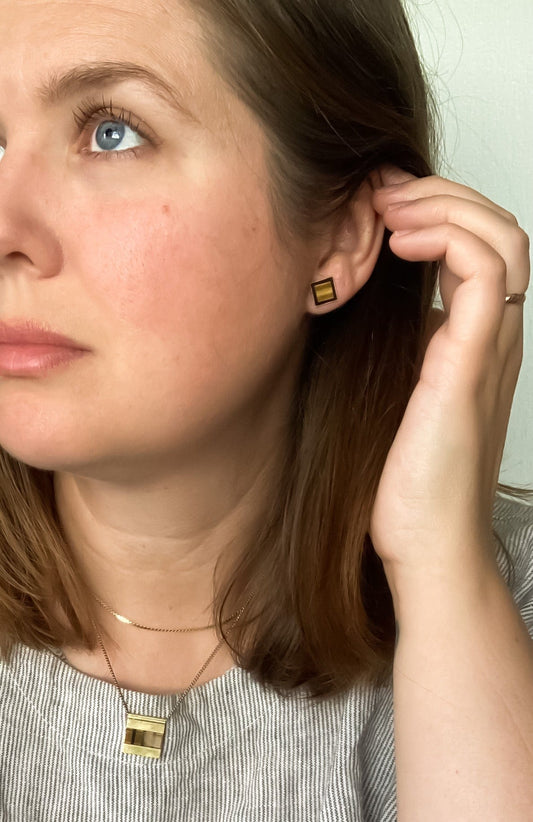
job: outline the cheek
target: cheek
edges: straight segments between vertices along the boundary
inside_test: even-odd
[[[287,368],[299,331],[301,315],[301,295],[290,262],[278,252],[267,213],[250,207],[250,198],[212,197],[186,207],[155,197],[118,212],[111,230],[87,226],[83,233],[84,254],[75,246],[84,266],[80,279],[83,285],[82,304],[86,304],[88,327],[98,335],[96,377],[101,385],[102,404],[111,418],[132,419],[124,436],[138,441],[138,431],[153,428],[153,436],[162,442],[165,437],[175,437],[177,428],[192,441],[206,420],[226,419],[258,396],[262,402],[267,389],[270,395],[281,370]],[[94,396],[94,379],[85,389],[89,406]],[[89,257],[90,242],[97,251]]]
[[[168,204],[145,201],[141,204],[122,206],[111,224],[103,229],[98,225],[93,232],[85,232],[86,239],[90,234],[98,238],[91,256],[84,255],[84,260],[91,260],[90,267],[84,266],[84,286],[90,291],[90,298],[105,306],[105,319],[114,319],[124,331],[130,325],[134,329],[157,329],[177,305],[179,294],[187,288],[183,280],[183,263],[186,256],[186,246],[191,244],[184,226],[171,225],[170,218],[171,210]]]
[[[88,298],[102,306],[104,324],[117,323],[121,333],[134,336],[139,332],[163,340],[166,346],[174,338],[179,345],[192,343],[195,335],[201,330],[203,340],[216,346],[238,344],[252,326],[257,330],[262,318],[266,325],[286,302],[283,266],[275,258],[268,213],[259,202],[254,214],[237,202],[233,205],[223,198],[201,202],[194,207],[189,202],[185,208],[165,200],[153,198],[134,204],[122,205],[113,222],[85,235],[92,247],[91,255],[87,246],[84,253],[85,287],[90,288]],[[92,263],[87,271],[87,259]]]

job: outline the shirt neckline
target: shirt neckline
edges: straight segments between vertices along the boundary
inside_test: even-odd
[[[59,649],[55,648],[40,651],[19,643],[14,647],[9,671],[41,726],[37,733],[55,737],[59,748],[67,752],[72,747],[84,752],[86,756],[122,762],[125,767],[140,768],[152,767],[148,763],[157,763],[158,767],[173,766],[179,761],[181,769],[195,766],[215,748],[242,734],[272,707],[277,697],[270,688],[261,686],[249,673],[237,665],[215,678],[194,687],[188,692],[167,722],[162,754],[158,760],[121,753],[127,717],[119,692],[114,684],[82,672],[59,657]],[[176,705],[179,694],[151,694],[122,688],[125,699],[131,713],[167,718]]]

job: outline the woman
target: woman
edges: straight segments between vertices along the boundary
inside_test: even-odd
[[[528,240],[512,215],[469,188],[437,176],[431,99],[400,3],[215,0],[64,2],[0,0],[2,65],[0,73],[0,321],[1,566],[2,818],[9,820],[386,820],[497,819],[527,820],[531,802],[532,735],[533,521],[530,507],[497,497],[499,465],[522,355],[523,300],[529,281]],[[431,308],[440,285],[444,312]]]

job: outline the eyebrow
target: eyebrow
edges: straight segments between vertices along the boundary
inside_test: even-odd
[[[50,75],[46,82],[37,89],[36,96],[44,106],[51,106],[59,103],[82,92],[110,86],[129,81],[136,81],[141,82],[172,107],[181,115],[201,126],[200,120],[186,106],[181,96],[166,80],[151,69],[130,62],[107,62],[89,63],[73,67],[61,75],[54,73]]]

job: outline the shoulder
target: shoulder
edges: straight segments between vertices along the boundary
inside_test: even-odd
[[[524,567],[533,560],[532,552],[533,548],[533,504],[514,499],[498,496],[495,501],[493,512],[493,529],[519,565]]]
[[[497,497],[493,511],[493,530],[495,534],[495,544],[498,566],[533,637],[533,504],[503,497]]]

